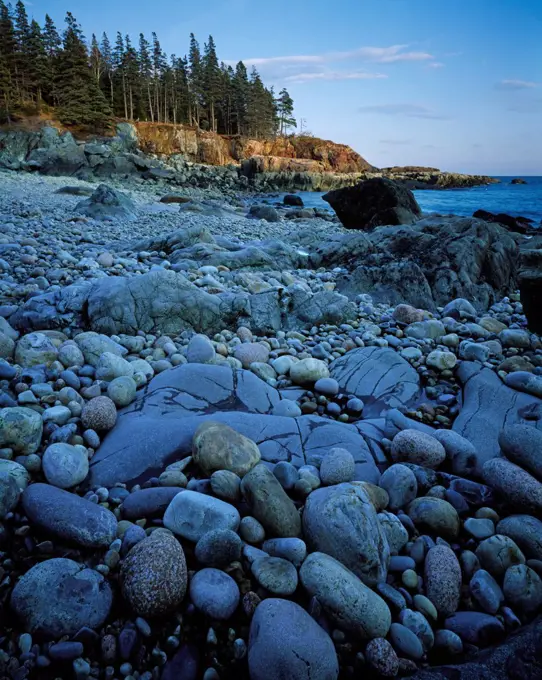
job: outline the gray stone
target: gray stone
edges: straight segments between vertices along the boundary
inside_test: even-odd
[[[19,489],[22,491],[27,487],[30,480],[30,475],[23,465],[12,460],[0,459],[0,473],[7,473],[13,477]]]
[[[461,568],[457,558],[451,549],[443,545],[437,545],[429,550],[426,557],[424,570],[426,593],[427,597],[435,606],[439,614],[443,616],[448,616],[454,613],[458,608],[462,582]]]
[[[132,377],[125,376],[121,376],[113,379],[109,384],[107,390],[107,395],[114,403],[117,408],[121,408],[127,406],[135,400],[137,387],[136,383]]]
[[[298,537],[301,530],[301,522],[299,514],[294,504],[271,471],[265,465],[260,463],[249,472],[243,479],[241,489],[254,515],[272,536],[285,537]]]
[[[98,432],[111,430],[115,425],[117,418],[117,411],[114,403],[109,397],[103,396],[97,396],[87,402],[83,408],[81,415],[81,421],[85,429],[91,429]]]
[[[82,353],[86,362],[95,367],[97,367],[102,354],[107,352],[121,357],[128,353],[126,349],[107,336],[90,331],[76,335],[74,341]]]
[[[16,507],[20,496],[21,491],[15,478],[7,471],[0,470],[0,519],[4,519],[6,515]]]
[[[228,502],[236,502],[240,499],[241,493],[240,486],[241,484],[241,480],[239,476],[227,470],[218,470],[211,475],[210,480],[211,489],[217,497]]]
[[[392,678],[397,676],[399,671],[399,660],[395,651],[389,642],[383,638],[375,638],[369,642],[365,650],[365,657],[368,664],[379,676],[387,678]]]
[[[96,189],[92,195],[87,199],[80,201],[76,206],[76,211],[91,218],[99,220],[104,220],[125,219],[132,220],[136,219],[136,209],[132,200],[125,195],[104,184],[100,184]]]
[[[488,518],[468,518],[464,523],[464,528],[466,532],[478,540],[483,540],[495,534],[495,527],[493,521]]]
[[[499,444],[505,456],[514,463],[525,469],[533,475],[540,481],[542,481],[542,432],[534,427],[527,425],[522,425],[518,424],[505,428],[499,436]]]
[[[166,510],[173,499],[179,492],[184,492],[184,488],[174,487],[157,487],[153,488],[143,489],[132,492],[123,502],[122,507],[123,517],[130,520],[135,520],[145,518],[162,518]]]
[[[318,359],[308,358],[291,364],[289,374],[291,379],[294,384],[304,386],[311,386],[320,379],[329,377],[329,370],[327,364],[323,361]]]
[[[218,529],[207,532],[203,535],[196,545],[195,550],[195,555],[198,561],[205,566],[221,568],[228,566],[232,562],[240,560],[242,547],[241,538],[234,532],[227,529]]]
[[[0,410],[0,448],[11,448],[14,452],[24,455],[35,453],[40,446],[43,427],[43,423],[39,413],[29,408],[23,407],[7,407]]]
[[[193,460],[203,471],[207,476],[218,470],[227,470],[236,474],[241,478],[260,462],[261,455],[257,445],[246,437],[220,422],[206,421],[195,432],[193,442]]]
[[[542,607],[542,580],[538,574],[532,569],[526,565],[522,564],[517,564],[508,568],[504,576],[503,591],[507,601],[517,610],[526,615],[531,615],[538,612]]]
[[[239,528],[239,534],[244,541],[251,544],[255,544],[262,543],[265,539],[265,530],[261,523],[258,520],[251,516],[245,516],[241,521]]]
[[[419,661],[424,655],[424,650],[421,642],[416,634],[400,623],[393,623],[390,628],[390,638],[394,647],[400,654]]]
[[[196,608],[211,619],[222,620],[228,620],[234,613],[238,606],[240,598],[239,588],[233,579],[221,570],[206,567],[195,574],[190,583],[190,598]]]
[[[483,569],[479,569],[474,574],[470,582],[469,586],[471,594],[483,610],[488,613],[493,615],[497,613],[504,600],[504,595],[498,583],[489,572]]]
[[[370,639],[386,636],[391,624],[391,613],[383,599],[369,588],[354,574],[331,556],[316,551],[307,557],[299,571],[302,584],[309,594],[317,599],[336,626],[350,632],[363,639]]]
[[[299,478],[299,473],[296,467],[289,462],[285,461],[281,461],[273,467],[273,473],[285,490],[292,490]]]
[[[205,335],[197,334],[190,339],[186,352],[186,357],[189,363],[208,363],[213,361],[216,354],[214,347],[210,340]]]
[[[291,680],[337,680],[339,673],[339,667],[334,645],[329,636],[304,609],[297,604],[286,600],[272,598],[263,601],[257,608],[251,623],[248,656],[249,673],[251,680],[282,680],[287,677]]]
[[[18,340],[15,351],[15,362],[25,368],[41,364],[50,365],[57,359],[58,354],[58,350],[49,338],[44,333],[30,333]]]
[[[322,378],[315,382],[314,387],[315,391],[321,394],[328,396],[334,396],[338,394],[340,389],[338,382],[332,378]]]
[[[496,529],[497,533],[507,536],[513,540],[527,557],[542,561],[542,521],[534,517],[527,515],[513,515],[502,520],[498,523]]]
[[[417,636],[422,644],[424,651],[427,652],[434,646],[434,635],[431,627],[428,621],[422,613],[407,608],[400,611],[398,618],[401,624],[407,628]]]
[[[322,552],[332,556],[352,571],[366,584],[372,586],[385,581],[390,552],[386,536],[380,524],[374,507],[364,489],[354,483],[318,489],[310,494],[307,500],[303,515],[303,526],[305,538],[311,550]]]
[[[509,567],[518,564],[525,564],[525,557],[513,540],[505,536],[497,534],[481,542],[476,550],[476,555],[482,567],[488,571],[493,576],[498,579],[502,578]]]
[[[255,560],[251,566],[252,573],[260,585],[274,595],[284,596],[288,596],[293,594],[297,588],[298,582],[298,577],[296,567],[289,561],[279,557],[262,557]]]
[[[330,366],[331,377],[337,380],[342,392],[354,395],[363,400],[365,405],[364,412],[364,418],[378,417],[384,411],[388,409],[408,406],[413,403],[420,393],[419,377],[416,371],[410,364],[391,349],[375,347],[367,347],[351,351],[335,361]]]
[[[389,512],[382,512],[378,514],[378,519],[387,539],[391,555],[397,555],[408,542],[408,532],[397,516]]]
[[[235,358],[239,360],[245,369],[249,368],[251,364],[256,362],[266,364],[269,358],[269,349],[262,343],[254,342],[256,343],[243,343],[235,347],[234,354]]]
[[[398,464],[393,464],[383,474],[379,482],[379,486],[387,492],[389,497],[389,509],[393,511],[399,510],[416,498],[418,489],[416,478],[412,470],[404,465]]]
[[[69,492],[50,485],[38,483],[28,486],[23,493],[22,500],[23,509],[32,524],[49,534],[69,543],[73,543],[86,548],[98,548],[107,547],[116,538],[117,520],[114,514],[107,509]]]
[[[430,468],[435,469],[439,467],[446,457],[445,449],[439,441],[433,437],[422,432],[412,429],[400,431],[393,439],[391,450],[391,456],[395,463],[405,462],[411,463]]]
[[[152,534],[135,545],[124,559],[120,573],[120,578],[122,593],[136,615],[144,617],[151,617],[161,615],[177,609],[184,598],[187,587],[187,572],[185,556],[181,545],[171,533],[162,529],[156,529]]]
[[[279,557],[289,561],[296,567],[300,567],[307,554],[307,547],[304,541],[298,538],[278,538],[265,541],[262,547],[263,551],[274,557]]]
[[[355,476],[355,462],[351,453],[345,449],[339,448],[333,448],[323,457],[320,467],[320,478],[323,485],[333,485],[352,481]]]
[[[194,542],[198,542],[203,535],[209,531],[216,529],[229,529],[236,532],[241,518],[236,508],[225,502],[207,495],[187,490],[175,496],[166,510],[164,517],[164,526],[174,533]]]
[[[24,629],[33,634],[40,634],[47,638],[59,638],[65,635],[73,636],[81,627],[98,628],[105,622],[111,608],[113,596],[109,585],[101,574],[71,560],[63,558],[55,558],[37,564],[28,571],[18,582],[13,590],[11,601],[11,607],[24,624]]]
[[[111,381],[116,378],[125,376],[130,377],[134,374],[134,369],[131,363],[114,353],[110,352],[103,352],[99,358],[96,367],[96,378],[100,380]]]
[[[74,446],[64,443],[56,443],[47,447],[42,458],[42,468],[48,483],[63,489],[68,489],[81,483],[86,477],[88,473],[89,465],[88,456],[86,448],[82,446]]]
[[[510,387],[538,398],[542,398],[542,378],[527,371],[516,371],[507,374],[505,378],[505,384]]]
[[[458,537],[460,526],[460,521],[457,512],[453,506],[446,501],[439,498],[426,496],[417,498],[408,505],[407,512],[409,516],[417,527],[431,532],[444,538],[450,539],[454,539]]]
[[[477,453],[475,447],[469,440],[452,430],[441,429],[435,431],[433,436],[442,444],[445,450],[447,459],[451,460],[452,472],[457,475],[469,477],[476,469]]]
[[[462,611],[455,614],[445,620],[445,628],[455,633],[465,642],[478,646],[485,647],[497,642],[501,641],[505,633],[504,627],[500,620],[488,614],[477,612],[472,612]]]
[[[485,482],[502,496],[506,504],[520,511],[537,514],[542,513],[542,483],[520,467],[503,458],[496,458],[485,462],[483,469],[483,477]]]

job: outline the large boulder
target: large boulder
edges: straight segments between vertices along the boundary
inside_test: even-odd
[[[37,170],[44,174],[56,176],[72,175],[89,165],[84,151],[84,146],[77,143],[71,133],[67,132],[61,135],[55,128],[46,126],[39,132],[36,146],[27,157],[27,167]]]
[[[79,202],[76,207],[76,211],[86,216],[100,220],[110,220],[119,218],[132,220],[136,218],[135,211],[135,205],[129,197],[104,184],[100,184],[94,192],[89,198]]]
[[[322,552],[332,556],[357,575],[366,585],[373,586],[380,582],[385,582],[390,553],[386,535],[379,522],[376,511],[369,497],[361,485],[345,483],[339,485],[315,490],[308,496],[303,515],[303,526],[305,538],[310,548],[314,551]]]
[[[353,187],[349,187],[332,191],[324,195],[323,199],[330,204],[345,227],[349,229],[356,229],[367,230],[382,225],[413,224],[421,215],[421,210],[411,191],[391,180],[383,178],[375,178],[363,182]]]
[[[365,235],[365,240],[351,242],[349,235],[319,245],[315,254],[310,257],[316,266],[345,266],[352,271],[337,278],[337,290],[352,299],[360,293],[368,293],[377,301],[392,304],[403,302],[432,311],[456,298],[464,298],[472,302],[477,309],[484,310],[516,288],[517,263],[519,250],[514,237],[502,226],[467,217],[433,217],[423,218],[414,225],[383,227]]]

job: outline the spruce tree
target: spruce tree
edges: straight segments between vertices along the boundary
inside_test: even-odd
[[[81,29],[73,15],[69,11],[66,16],[67,28],[64,35],[62,51],[59,58],[57,85],[59,105],[59,115],[61,122],[68,124],[88,125],[94,128],[98,128],[106,126],[110,120],[111,112],[103,94],[94,79],[88,61],[88,55]]]
[[[111,46],[109,39],[105,31],[102,35],[100,46],[100,51],[102,58],[103,67],[102,84],[101,82],[102,88],[112,110],[114,107],[114,69],[113,58]]]
[[[138,55],[131,43],[129,36],[125,35],[125,49],[123,65],[124,70],[127,96],[129,119],[139,118],[140,105],[139,107],[140,97],[139,72]]]
[[[30,63],[29,48],[31,37],[30,27],[25,6],[22,0],[17,1],[15,13],[15,33],[16,45],[15,62],[17,89],[19,98],[23,101],[30,99],[31,96],[29,78]]]
[[[243,62],[241,61],[237,63],[232,81],[233,113],[233,118],[236,130],[236,134],[240,135],[244,135],[248,133],[248,127],[247,116],[249,93],[250,88],[247,70]]]
[[[43,90],[44,88],[43,97],[50,104],[55,106],[58,102],[55,90],[55,84],[58,68],[58,61],[62,46],[62,42],[55,25],[50,16],[46,14],[44,27],[42,33],[42,40],[46,57],[46,73]]]
[[[30,28],[30,36],[27,50],[29,59],[28,74],[29,83],[38,112],[40,110],[44,92],[48,85],[48,71],[47,56],[43,39],[40,27],[36,20],[32,20]]]
[[[155,118],[153,103],[151,94],[152,62],[150,54],[150,45],[142,32],[139,36],[139,56],[138,54],[140,78],[141,99],[146,101],[148,112],[153,123]]]
[[[280,92],[276,102],[279,124],[280,135],[285,135],[289,127],[297,127],[296,119],[293,117],[294,103],[286,88],[283,88]]]
[[[117,32],[114,50],[113,51],[113,67],[115,96],[113,109],[115,113],[124,118],[128,118],[128,102],[126,86],[126,81],[124,55],[125,50],[124,45],[124,39],[121,33]]]
[[[97,39],[95,34],[92,34],[91,40],[90,57],[90,65],[93,76],[97,84],[100,85],[102,73],[104,68],[102,56],[98,43]]]
[[[204,105],[203,67],[200,49],[199,45],[193,33],[190,33],[189,63],[190,85],[192,94],[194,121],[197,126],[200,126],[201,115],[201,111]]]
[[[2,0],[0,0],[0,94],[1,100],[2,118],[10,123],[15,97],[16,99],[15,77],[16,69],[15,65],[16,45],[14,28],[9,9]]]
[[[216,52],[216,48],[213,37],[209,36],[208,42],[204,45],[204,54],[202,64],[202,84],[205,95],[205,106],[208,112],[209,126],[212,131],[216,132],[217,128],[216,113],[215,108],[220,99],[222,81],[220,69]]]

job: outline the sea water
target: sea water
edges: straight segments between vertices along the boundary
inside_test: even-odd
[[[481,209],[494,213],[503,213],[515,216],[523,216],[534,221],[533,227],[542,223],[542,177],[524,177],[527,184],[511,184],[512,177],[498,177],[501,183],[484,186],[458,189],[436,190],[415,190],[414,195],[424,213],[438,213],[444,215],[454,215],[471,216],[476,211]],[[321,199],[325,192],[298,192],[307,207],[330,209],[329,205]]]

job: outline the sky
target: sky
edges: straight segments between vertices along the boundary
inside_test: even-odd
[[[118,29],[137,40],[138,33],[156,31],[165,51],[180,56],[187,52],[190,31],[195,33],[202,46],[210,33],[214,37],[220,60],[255,64],[267,85],[287,88],[294,100],[296,117],[313,135],[350,145],[374,166],[423,165],[450,171],[499,175],[542,175],[542,0],[455,0],[445,3],[435,0],[233,0],[160,0],[154,3],[147,0],[27,0],[27,11],[41,23],[48,12],[61,28],[66,11],[74,13],[86,34],[107,32],[113,38]]]

